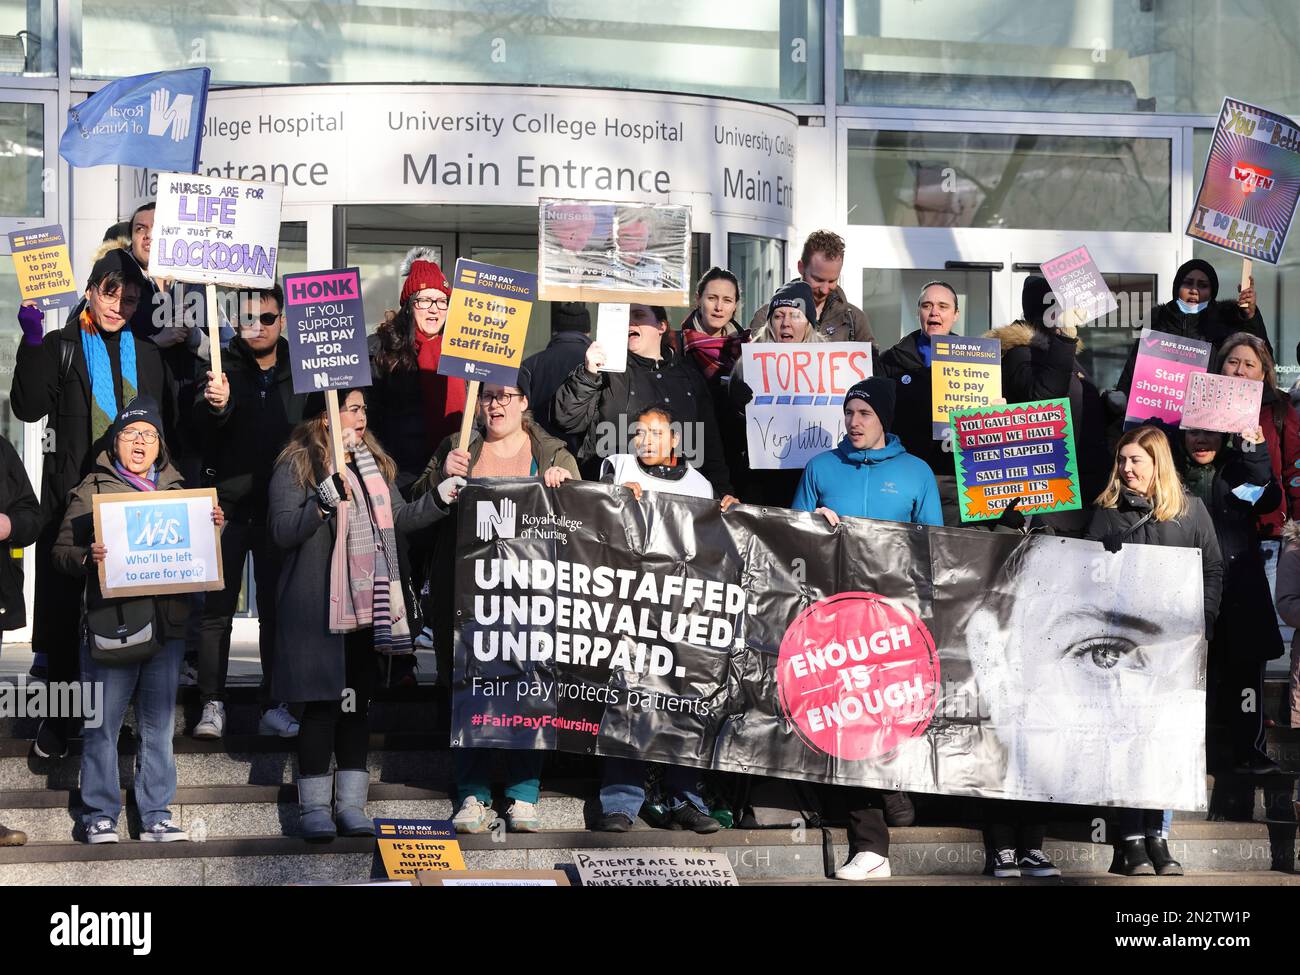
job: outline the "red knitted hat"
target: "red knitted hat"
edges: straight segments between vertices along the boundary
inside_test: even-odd
[[[404,282],[400,296],[400,302],[404,304],[411,295],[426,289],[438,290],[449,297],[451,293],[451,288],[438,264],[431,259],[436,252],[433,248],[416,247],[409,250],[400,269],[404,277]]]

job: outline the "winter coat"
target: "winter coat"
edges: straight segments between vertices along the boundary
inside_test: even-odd
[[[231,390],[225,408],[216,411],[205,399],[206,379],[198,387],[193,410],[194,422],[202,446],[205,475],[215,487],[228,522],[261,524],[265,521],[271,472],[294,427],[302,420],[306,396],[294,395],[291,359],[287,341],[281,337],[277,344],[277,357],[269,385],[264,383],[263,372],[254,355],[242,338],[233,339],[221,362]]]
[[[1101,541],[1118,537],[1123,544],[1147,544],[1200,549],[1202,561],[1205,632],[1207,637],[1212,634],[1221,599],[1223,579],[1223,563],[1213,522],[1206,507],[1198,497],[1187,495],[1188,508],[1181,517],[1160,522],[1153,517],[1143,520],[1151,511],[1150,500],[1123,490],[1115,508],[1098,507],[1093,511],[1086,538]]]
[[[100,592],[98,571],[90,557],[90,545],[95,542],[93,520],[93,497],[97,494],[129,494],[140,493],[137,488],[122,479],[115,469],[109,452],[105,450],[98,454],[93,471],[73,490],[52,553],[54,566],[67,575],[85,579],[87,603],[96,603],[104,598]],[[192,595],[186,594],[153,597],[163,640],[186,637]],[[179,471],[168,462],[157,473],[157,492],[183,489],[185,485]]]
[[[823,506],[843,516],[942,526],[943,520],[937,485],[933,473],[925,462],[906,453],[897,435],[890,433],[882,447],[874,450],[856,450],[846,436],[837,447],[813,458],[805,468],[792,505],[793,510],[810,511]]]
[[[289,463],[277,462],[270,480],[267,525],[273,543],[285,553],[276,589],[277,648],[271,688],[274,699],[292,703],[310,701],[338,701],[347,683],[345,673],[345,635],[329,630],[330,568],[337,528],[336,514],[324,515],[317,503],[315,485],[300,486]],[[404,535],[437,522],[448,513],[435,491],[409,504],[391,482],[388,486],[399,557],[401,584],[413,637],[420,631],[419,601],[412,587]]]
[[[523,361],[523,368],[528,374],[528,393],[530,410],[535,421],[550,434],[564,440],[570,452],[576,454],[580,440],[577,435],[564,433],[556,422],[554,415],[554,399],[559,388],[574,370],[585,362],[586,351],[593,340],[589,334],[579,331],[567,330],[554,333],[546,348]]]
[[[20,629],[27,623],[23,585],[24,577],[21,550],[16,558],[10,553],[31,545],[36,541],[41,529],[41,514],[40,507],[20,457],[7,439],[0,437],[0,514],[6,515],[10,521],[10,533],[0,544],[4,548],[0,555],[0,630]]]
[[[1291,651],[1293,662],[1300,653],[1300,521],[1291,521],[1286,524],[1282,533],[1283,544],[1277,571],[1276,584],[1276,612],[1287,625],[1295,628]],[[1291,694],[1293,704],[1291,726],[1300,728],[1300,711],[1295,710],[1296,692],[1293,682]]]
[[[1300,416],[1287,395],[1265,385],[1259,423],[1263,431],[1273,474],[1283,494],[1283,503],[1273,510],[1258,517],[1261,536],[1268,539],[1279,539],[1286,521],[1300,516]],[[1273,403],[1278,400],[1286,406],[1280,425],[1274,413]]]
[[[842,342],[852,341],[865,342],[875,342],[868,316],[860,308],[849,303],[842,288],[836,287],[829,295],[819,314],[816,329],[827,341]],[[769,304],[764,304],[754,315],[748,328],[752,335],[768,323]]]
[[[933,438],[931,368],[924,359],[919,343],[924,332],[918,329],[903,338],[893,347],[879,354],[875,374],[895,380],[896,406],[892,432],[896,434],[908,453],[925,461],[936,475],[955,476],[954,452],[951,448],[944,450],[944,440]]]

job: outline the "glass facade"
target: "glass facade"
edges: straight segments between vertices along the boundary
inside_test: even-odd
[[[43,106],[37,103],[0,101],[0,217],[40,217],[44,212],[45,130]]]
[[[56,0],[0,0],[0,75],[35,77],[49,77],[56,73],[57,55]]]
[[[729,234],[728,239],[728,267],[739,279],[741,287],[741,300],[735,317],[742,327],[747,326],[754,313],[769,301],[774,292],[786,280],[785,241],[745,234]]]

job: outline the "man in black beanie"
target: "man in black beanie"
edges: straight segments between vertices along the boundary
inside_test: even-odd
[[[529,399],[534,419],[550,434],[564,440],[570,451],[576,456],[579,440],[578,435],[566,434],[553,420],[553,404],[555,393],[568,376],[584,361],[587,348],[591,343],[591,318],[586,305],[580,302],[551,303],[551,339],[546,348],[523,361],[523,368],[530,374],[532,395]]]

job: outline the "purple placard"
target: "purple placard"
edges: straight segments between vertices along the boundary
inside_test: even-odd
[[[293,367],[294,393],[309,393],[315,390],[366,387],[372,384],[359,272],[358,268],[344,268],[284,275],[286,338],[289,345]]]
[[[1054,321],[1048,324],[1079,326],[1115,311],[1118,304],[1084,245],[1041,264],[1042,275],[1048,282],[1055,297]]]

